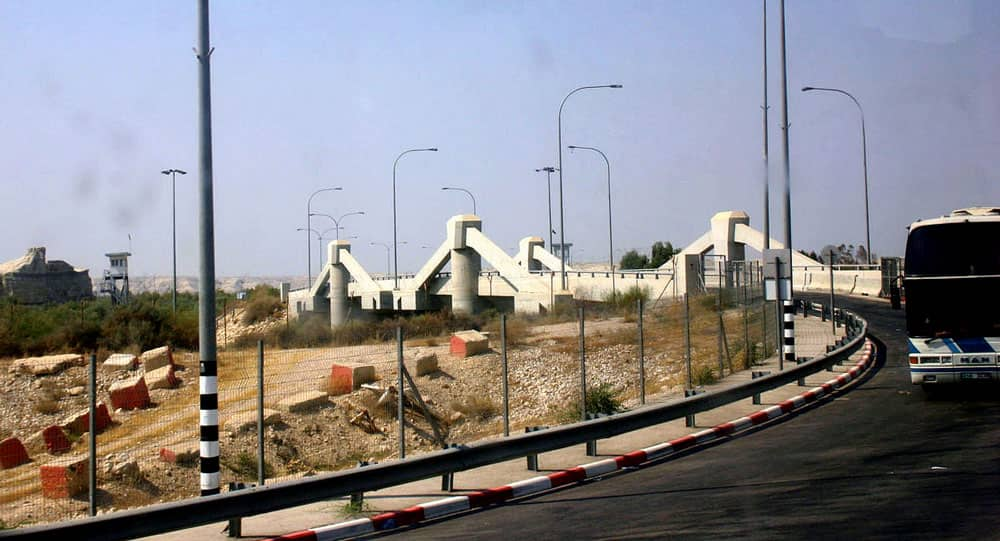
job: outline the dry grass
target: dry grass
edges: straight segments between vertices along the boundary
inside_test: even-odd
[[[478,421],[486,421],[494,417],[499,414],[499,407],[491,401],[488,397],[480,395],[470,395],[458,400],[454,401],[450,404],[450,408],[455,411],[462,413],[468,419]]]

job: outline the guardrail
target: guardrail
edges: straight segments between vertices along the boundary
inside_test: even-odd
[[[458,472],[622,434],[688,416],[785,385],[845,360],[862,345],[868,326],[866,321],[845,310],[843,315],[848,337],[841,340],[835,349],[824,356],[804,362],[794,368],[755,379],[724,390],[700,394],[672,403],[644,407],[624,413],[546,430],[441,450],[405,460],[382,463],[354,469],[178,502],[162,504],[90,518],[14,530],[0,531],[0,538],[32,539],[74,538],[115,540],[136,538],[288,508],[321,500],[376,490],[454,472]]]

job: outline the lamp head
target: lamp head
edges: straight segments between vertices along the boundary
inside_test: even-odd
[[[167,175],[171,174],[171,171],[169,170],[163,170],[162,169],[161,174]]]
[[[810,86],[806,86],[801,89],[801,91],[805,92],[813,90],[815,90],[815,88]]]
[[[610,87],[608,88],[613,88],[618,89],[623,88],[623,85],[619,84],[613,84],[608,86]]]

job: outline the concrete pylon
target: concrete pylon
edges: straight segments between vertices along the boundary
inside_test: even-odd
[[[350,274],[340,258],[341,249],[350,252],[350,241],[344,240],[333,240],[328,245],[328,264],[330,268],[329,281],[330,323],[332,328],[347,322],[349,313],[350,303],[348,295],[348,283]]]
[[[479,293],[478,289],[481,266],[481,256],[473,249],[467,246],[466,230],[472,228],[481,231],[482,223],[480,218],[474,215],[465,214],[452,217],[448,222],[448,231],[452,241],[450,258],[452,274],[452,311],[456,314],[474,314],[477,308]]]
[[[517,263],[529,271],[538,271],[542,269],[542,265],[540,261],[535,258],[535,248],[540,248],[544,247],[544,240],[540,237],[533,236],[522,238],[519,242],[519,250],[518,254],[525,258]]]
[[[736,241],[736,227],[738,223],[749,227],[749,215],[742,211],[723,211],[715,214],[711,219],[711,240],[714,247],[714,253],[718,256],[724,256],[726,262],[739,261],[745,261],[745,245]],[[726,272],[726,287],[732,287],[732,277]]]

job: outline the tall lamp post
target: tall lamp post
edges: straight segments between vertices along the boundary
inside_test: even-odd
[[[176,186],[175,184],[176,174],[186,175],[185,171],[177,169],[169,169],[161,171],[162,174],[171,176],[172,194],[172,231],[173,253],[173,270],[172,293],[172,309],[175,314],[177,310],[177,276],[176,253],[177,244],[176,239]]]
[[[311,213],[311,216],[321,216],[326,217],[333,221],[335,225],[337,230],[336,239],[339,240],[339,231],[341,228],[340,223],[345,217],[355,215],[365,215],[365,211],[354,211],[341,215],[339,218],[335,218],[331,215],[323,213]]]
[[[560,219],[560,257],[561,261],[560,265],[561,285],[562,290],[567,289],[566,263],[564,214],[563,195],[563,175],[562,154],[561,131],[561,117],[564,106],[569,97],[578,92],[583,90],[592,89],[609,88],[618,89],[622,88],[622,84],[611,84],[607,85],[596,85],[582,86],[575,89],[568,93],[561,102],[558,114],[558,161],[559,181]]]
[[[438,148],[419,148],[406,150],[399,154],[395,160],[393,166],[393,239],[394,285],[394,289],[399,289],[398,268],[398,244],[397,239],[396,184],[396,171],[399,160],[405,155],[412,152],[437,152]]]
[[[473,214],[477,216],[476,201],[474,195],[469,190],[459,187],[453,187],[448,186],[440,188],[443,190],[461,191],[466,193],[471,198],[473,205]]]
[[[331,191],[341,191],[343,187],[331,187],[329,188],[322,188],[315,191],[310,195],[307,201],[307,225],[305,229],[311,229],[311,218],[312,214],[311,207],[311,201],[319,193]],[[311,287],[312,283],[311,276],[311,236],[307,235],[307,289]]]
[[[390,247],[386,243],[376,242],[369,242],[370,246],[381,246],[385,248],[386,252],[386,277],[388,277],[390,273],[391,268],[390,267]]]
[[[323,235],[319,232],[314,229],[310,228],[296,228],[296,231],[302,232],[304,231],[313,233],[317,235],[319,248],[318,251],[318,260],[320,263],[319,267],[321,267],[322,255],[322,241]],[[311,279],[309,284],[307,284],[307,288],[311,288]],[[318,274],[319,276],[319,269]]]
[[[591,151],[600,154],[606,163],[607,169],[608,205],[609,260],[610,264],[612,283],[612,300],[614,300],[616,295],[615,280],[615,270],[612,225],[611,176],[610,164],[606,155],[600,150],[593,147],[569,145],[568,148],[572,150],[578,149]]]
[[[871,265],[871,252],[872,250],[870,236],[869,203],[868,175],[867,168],[867,154],[866,135],[864,115],[862,107],[858,100],[850,93],[841,89],[806,86],[802,88],[802,92],[817,91],[833,92],[842,94],[850,98],[855,104],[859,110],[861,121],[864,183],[865,207],[866,241],[866,260],[868,265]]]
[[[547,248],[552,251],[553,237],[552,219],[551,174],[557,170],[555,167],[548,166],[541,168],[535,169],[535,172],[546,172],[547,174],[548,211],[548,231],[549,242]]]

